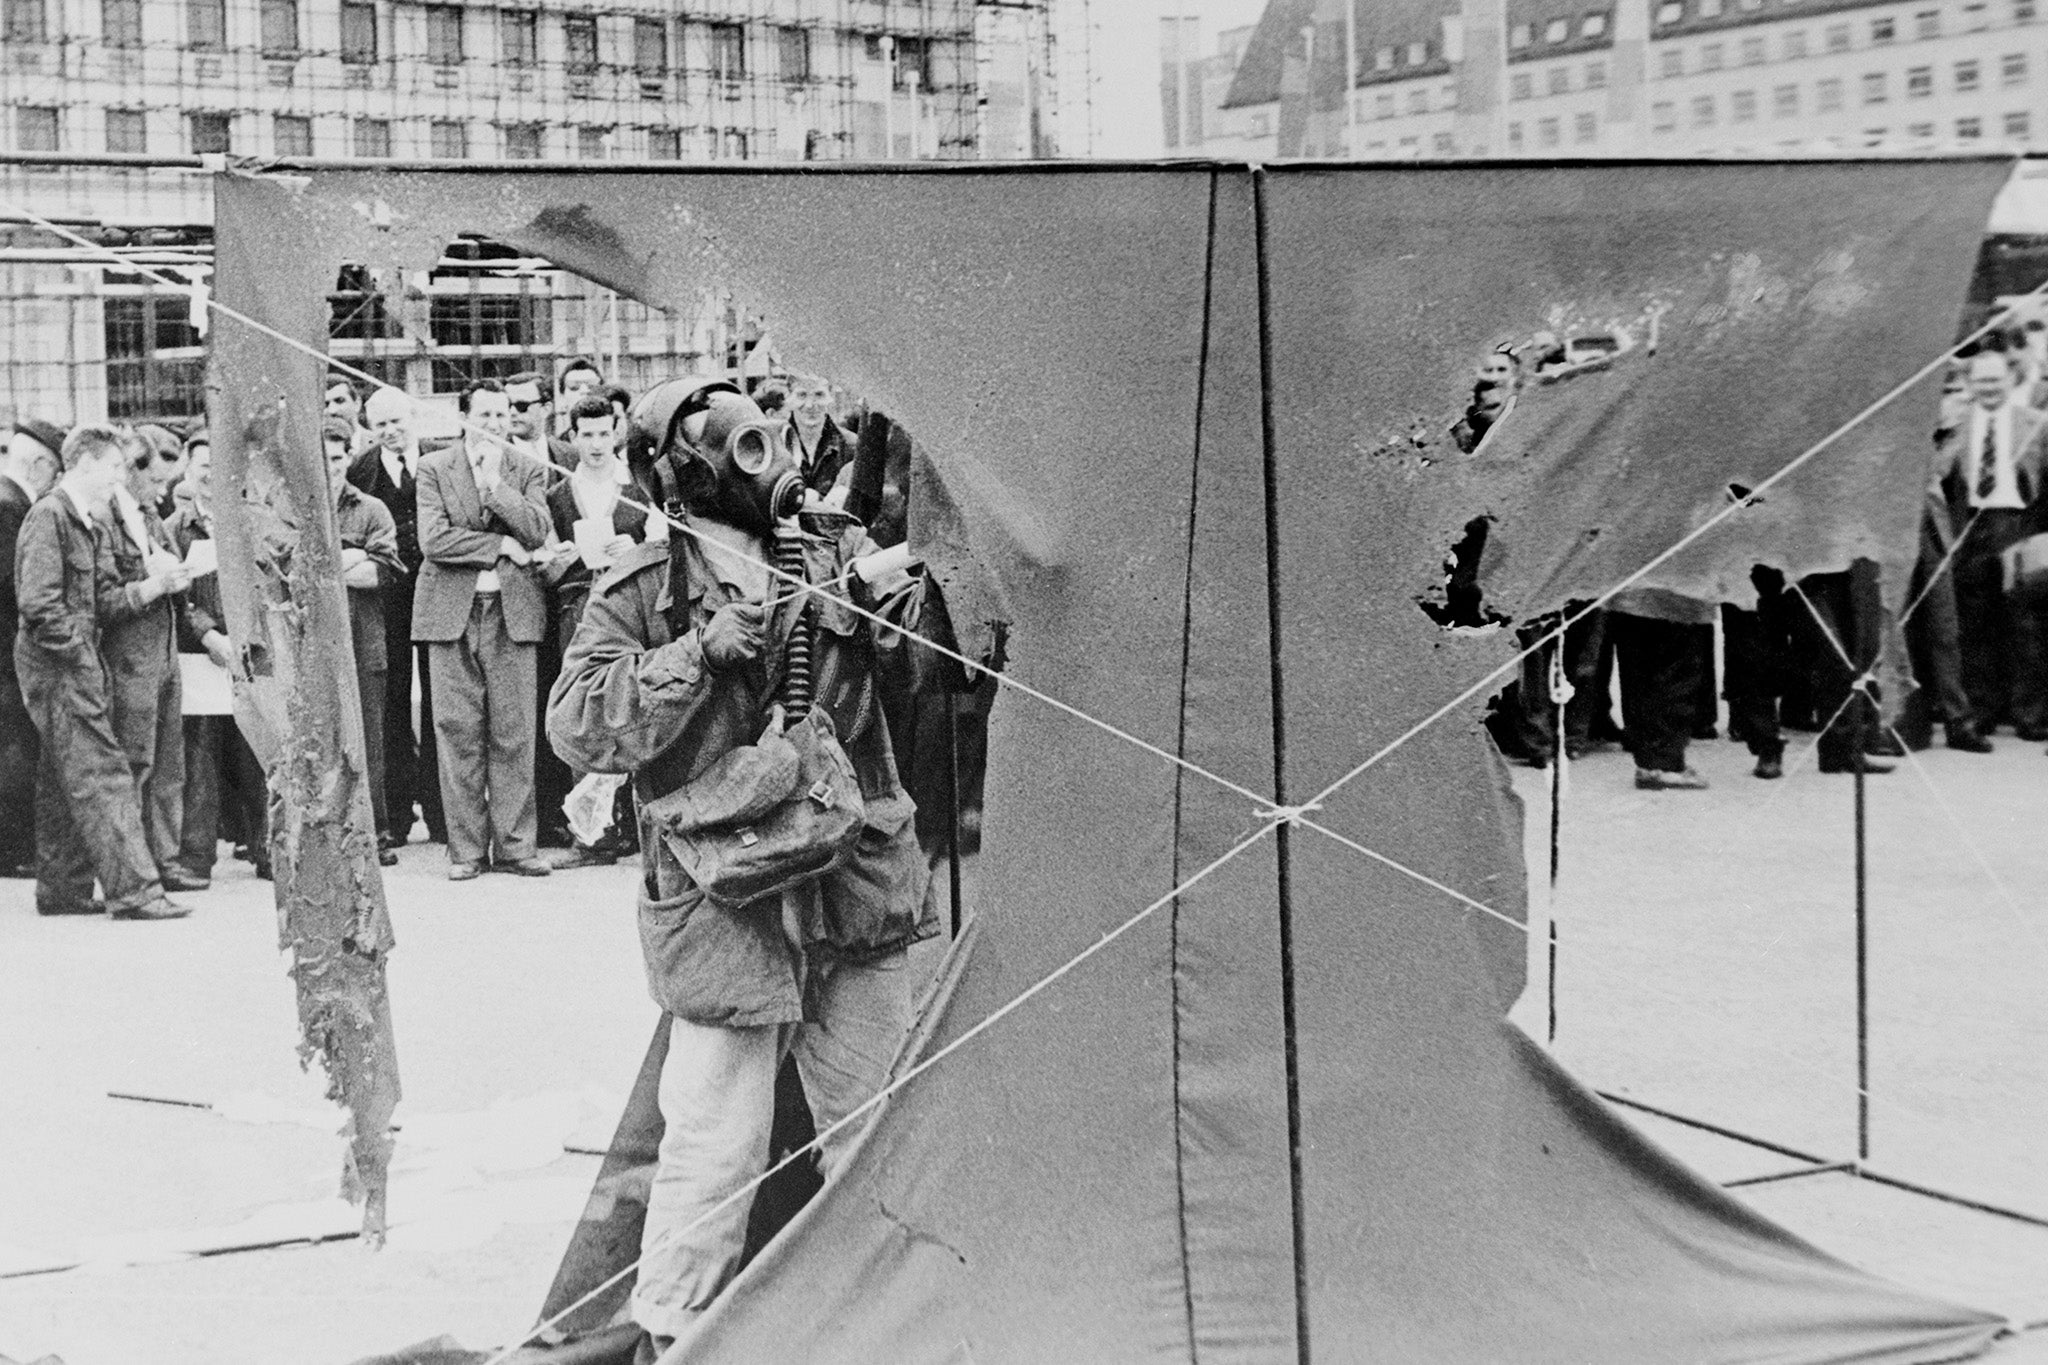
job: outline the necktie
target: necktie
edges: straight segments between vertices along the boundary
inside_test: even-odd
[[[1997,451],[1997,432],[1995,419],[1987,419],[1984,440],[1980,453],[1975,492],[1979,502],[1990,499],[1996,493],[1998,482]]]

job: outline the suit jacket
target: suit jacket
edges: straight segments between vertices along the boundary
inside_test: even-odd
[[[0,686],[16,687],[11,659],[11,644],[18,628],[18,609],[16,592],[15,559],[21,527],[31,504],[28,494],[10,478],[0,477],[0,640],[8,645],[5,665],[0,667]]]
[[[408,576],[417,573],[422,557],[418,528],[417,497],[417,481],[406,487],[392,480],[384,466],[380,446],[373,446],[353,459],[347,470],[347,481],[384,504],[392,515],[397,542],[398,558],[403,571]]]
[[[2044,435],[2048,435],[2048,413],[2021,404],[2014,411],[2015,476],[2031,525],[2040,530],[2044,512],[2048,512],[2048,503],[2043,500],[2044,458]],[[1966,420],[1940,437],[1936,446],[1937,475],[1955,527],[1967,526],[1972,512],[1969,489],[1965,484],[1970,423]]]
[[[468,623],[478,573],[495,569],[500,576],[501,604],[509,636],[514,642],[538,644],[546,632],[546,605],[542,585],[532,566],[519,566],[501,556],[501,540],[509,535],[528,550],[538,549],[547,539],[550,523],[545,501],[549,474],[538,462],[507,448],[499,480],[487,498],[479,491],[465,447],[456,446],[422,457],[418,467],[418,528],[422,560],[415,588],[412,640],[429,642],[458,640]]]

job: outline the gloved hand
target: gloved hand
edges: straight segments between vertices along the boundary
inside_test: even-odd
[[[736,664],[758,657],[762,647],[765,627],[765,608],[760,604],[730,603],[718,610],[700,632],[700,647],[706,666],[714,672],[722,672]]]

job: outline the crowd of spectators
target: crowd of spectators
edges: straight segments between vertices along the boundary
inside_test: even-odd
[[[551,375],[530,372],[473,383],[459,395],[460,436],[423,441],[420,400],[334,374],[323,395],[321,438],[339,536],[380,861],[390,866],[416,833],[446,846],[451,879],[498,871],[528,876],[609,863],[638,852],[630,784],[587,784],[543,739],[546,702],[594,581],[642,543],[667,541],[670,526],[629,447],[633,395],[607,381],[595,362],[577,357]],[[85,425],[69,433],[27,418],[14,425],[0,472],[0,628],[15,645],[0,676],[0,874],[35,878],[40,912],[160,920],[190,913],[169,895],[207,890],[225,841],[263,877],[271,875],[265,773],[223,699],[238,668],[219,589],[213,533],[210,443],[203,429],[182,437],[164,426]],[[757,389],[818,500],[845,506],[862,438],[886,473],[868,516],[901,540],[909,440],[884,415],[863,413],[819,377],[765,380]],[[583,786],[606,808],[573,830],[569,811]],[[950,791],[950,775],[926,775],[929,792]]]

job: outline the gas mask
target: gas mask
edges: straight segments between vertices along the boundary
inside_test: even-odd
[[[632,408],[628,460],[636,467],[663,457],[688,473],[689,501],[700,511],[764,537],[772,536],[780,519],[794,515],[802,505],[805,490],[797,460],[787,446],[781,425],[768,419],[751,399],[725,380],[674,380],[651,389]]]

